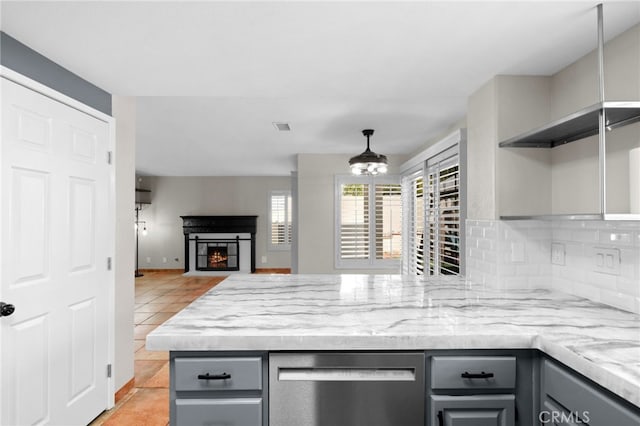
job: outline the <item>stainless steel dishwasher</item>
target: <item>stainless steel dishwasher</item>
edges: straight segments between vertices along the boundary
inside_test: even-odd
[[[425,422],[425,359],[423,353],[413,352],[396,353],[274,353],[269,355],[269,426],[423,426]]]

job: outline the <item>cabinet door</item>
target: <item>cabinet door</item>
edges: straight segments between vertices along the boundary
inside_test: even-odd
[[[176,425],[201,426],[210,426],[214,425],[227,426],[262,426],[262,398],[228,398],[226,399],[176,399]]]
[[[543,376],[542,397],[543,401],[551,398],[564,408],[569,414],[573,413],[574,417],[578,416],[591,426],[636,426],[640,424],[640,410],[624,403],[621,399],[608,394],[598,389],[593,385],[573,372],[545,358],[543,365]]]
[[[580,421],[576,414],[568,412],[565,408],[556,403],[549,398],[545,398],[542,404],[542,410],[539,416],[540,422],[546,425],[553,426],[584,426],[586,423]]]
[[[431,424],[441,426],[515,426],[514,408],[515,400],[515,395],[483,395],[463,396],[431,395]]]

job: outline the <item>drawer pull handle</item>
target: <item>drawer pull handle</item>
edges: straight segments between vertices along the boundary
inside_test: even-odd
[[[494,373],[486,373],[483,371],[480,373],[470,373],[466,371],[460,375],[462,376],[460,377],[467,379],[485,379],[492,378],[494,377]]]
[[[203,374],[198,375],[197,378],[200,380],[223,380],[230,379],[231,375],[225,372],[225,373],[214,375],[210,375],[209,373]]]

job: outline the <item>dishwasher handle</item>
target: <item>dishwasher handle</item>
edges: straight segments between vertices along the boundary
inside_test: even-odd
[[[339,381],[358,382],[369,381],[388,381],[393,382],[416,381],[416,372],[415,368],[361,368],[353,367],[343,368],[317,367],[313,368],[297,367],[278,367],[278,381]]]

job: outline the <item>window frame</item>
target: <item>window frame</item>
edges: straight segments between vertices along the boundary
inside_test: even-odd
[[[376,233],[375,192],[376,185],[385,184],[396,184],[401,185],[401,179],[400,175],[368,176],[342,175],[336,175],[334,185],[334,216],[335,220],[334,247],[334,264],[336,269],[396,269],[400,271],[401,259],[377,259],[376,254],[375,237]],[[369,204],[368,208],[369,218],[368,230],[369,234],[369,251],[367,259],[343,259],[341,256],[341,237],[342,193],[341,188],[343,184],[368,184],[368,190]]]
[[[268,203],[268,221],[267,226],[268,240],[267,249],[270,251],[290,251],[292,243],[291,242],[277,243],[273,243],[273,235],[272,231],[273,223],[273,200],[274,196],[285,196],[285,241],[292,241],[293,238],[292,231],[293,222],[292,221],[293,212],[289,213],[287,207],[288,203],[293,203],[291,192],[290,190],[272,190],[269,192]]]

